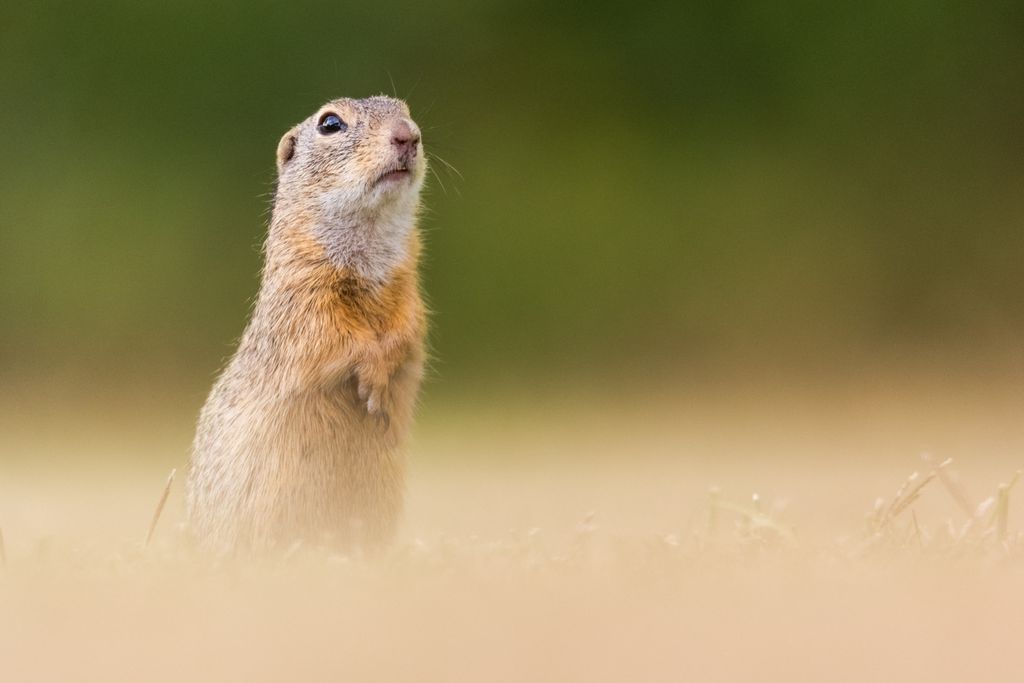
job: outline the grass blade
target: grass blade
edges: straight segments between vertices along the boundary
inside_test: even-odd
[[[149,527],[145,542],[144,547],[148,547],[154,534],[157,525],[169,495],[176,473],[176,469],[172,469],[157,505]]]

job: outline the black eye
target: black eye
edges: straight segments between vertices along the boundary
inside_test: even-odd
[[[333,113],[325,113],[320,119],[317,129],[322,135],[327,135],[343,131],[347,129],[347,124],[337,115]]]

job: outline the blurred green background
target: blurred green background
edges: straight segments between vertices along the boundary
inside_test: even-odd
[[[1024,7],[1021,3],[849,2],[590,3],[572,6],[537,2],[270,3],[260,2],[43,2],[0,6],[0,125],[4,133],[0,178],[0,369],[5,378],[56,383],[69,376],[109,386],[158,374],[201,393],[233,346],[257,287],[262,238],[274,179],[273,153],[280,134],[328,98],[393,92],[408,99],[434,161],[427,195],[425,285],[433,310],[434,390],[608,377],[685,376],[743,367],[851,367],[880,355],[956,357],[1015,353],[1024,322],[1024,88]]]

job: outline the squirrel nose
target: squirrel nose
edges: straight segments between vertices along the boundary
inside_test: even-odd
[[[401,119],[392,126],[391,143],[398,149],[401,154],[415,154],[416,146],[420,139],[419,131],[405,119]]]

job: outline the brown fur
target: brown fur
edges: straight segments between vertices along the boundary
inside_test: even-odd
[[[414,221],[426,163],[421,154],[409,164],[409,176],[384,189],[373,181],[395,161],[389,130],[399,118],[410,123],[404,103],[384,97],[334,101],[286,134],[278,147],[279,183],[266,246],[266,260],[259,297],[239,348],[216,383],[201,414],[194,444],[187,499],[190,528],[201,547],[220,553],[271,549],[296,541],[376,545],[390,537],[401,509],[405,467],[401,446],[410,428],[424,359],[425,314],[416,270],[421,245]],[[327,110],[340,112],[348,123],[347,137],[318,135],[316,121]]]

